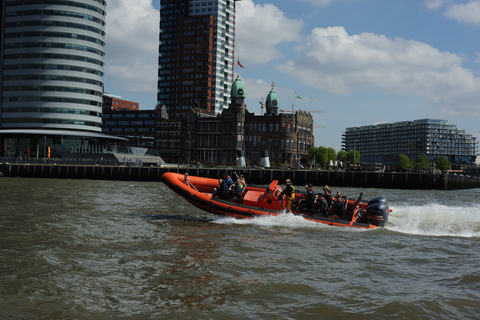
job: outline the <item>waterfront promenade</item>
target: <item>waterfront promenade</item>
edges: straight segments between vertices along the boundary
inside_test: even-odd
[[[299,170],[261,169],[227,168],[231,172],[243,173],[249,184],[267,185],[273,180],[279,180],[282,184],[287,178],[292,180],[296,186],[300,186],[310,183],[317,186],[326,185],[341,187],[382,188],[401,189],[413,189],[426,190],[430,189],[447,190],[467,189],[480,187],[480,178],[468,176],[447,174],[419,173],[393,173],[350,171],[344,172]],[[162,181],[161,175],[166,172],[188,173],[189,175],[213,178],[221,178],[226,168],[205,168],[183,167],[172,165],[167,165],[159,167],[151,166],[136,167],[132,166],[79,165],[41,164],[2,164],[0,170],[4,176],[11,177],[38,178],[69,179],[119,180],[130,181]]]

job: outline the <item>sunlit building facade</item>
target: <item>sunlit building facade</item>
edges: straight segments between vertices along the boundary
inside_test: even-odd
[[[161,0],[158,70],[158,82],[157,105],[166,107],[169,118],[180,118],[182,114],[194,107],[200,107],[216,114],[227,108],[230,102],[230,91],[233,80],[234,60],[235,12],[235,0],[202,1],[198,0]]]
[[[44,157],[47,149],[57,153],[66,152],[83,147],[90,150],[89,145],[109,138],[101,133],[105,34],[106,0],[54,0],[44,1],[22,0],[3,0],[1,4],[1,43],[0,70],[1,74],[0,87],[0,156],[31,157]]]

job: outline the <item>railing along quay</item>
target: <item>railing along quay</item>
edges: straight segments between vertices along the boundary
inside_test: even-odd
[[[330,171],[296,170],[258,169],[233,168],[228,170],[244,174],[249,184],[267,185],[273,180],[278,180],[283,183],[287,178],[292,180],[295,185],[300,186],[310,183],[316,186],[326,185],[340,187],[381,188],[429,190],[427,189],[448,190],[480,188],[480,181],[477,177],[447,174],[419,173],[393,173],[353,171],[338,172]],[[162,175],[166,172],[188,173],[189,175],[213,178],[221,178],[226,168],[203,168],[168,166],[157,167],[151,166],[136,167],[130,166],[96,165],[33,164],[1,164],[0,169],[4,176],[11,177],[38,178],[71,179],[115,180],[134,181],[162,181]]]

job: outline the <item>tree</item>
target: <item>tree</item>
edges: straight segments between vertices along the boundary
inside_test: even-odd
[[[352,149],[347,152],[347,161],[351,162],[352,163],[359,163],[360,161],[360,153],[357,151]]]
[[[339,161],[346,162],[347,160],[347,152],[343,150],[339,150],[341,151],[338,151],[337,156],[337,160]]]
[[[414,164],[412,160],[407,155],[403,154],[399,154],[397,159],[396,166],[399,169],[410,169],[414,167]]]
[[[335,161],[336,159],[336,153],[335,149],[321,146],[317,147],[311,147],[308,152],[308,159],[312,161],[315,160],[317,164],[324,166],[329,163],[330,160]]]
[[[429,170],[430,168],[430,162],[428,158],[424,153],[421,153],[417,156],[416,163],[417,164],[419,169],[423,171],[425,170]]]
[[[332,161],[334,164],[337,159],[336,154],[336,150],[333,148],[327,148],[326,153],[327,151],[327,158],[328,162]]]
[[[435,160],[435,165],[437,169],[442,171],[446,171],[450,169],[451,164],[444,156],[440,155]]]

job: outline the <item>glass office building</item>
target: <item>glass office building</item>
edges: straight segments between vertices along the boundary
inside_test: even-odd
[[[0,71],[2,75],[0,85],[1,90],[0,119],[0,150],[3,156],[30,157],[45,156],[45,145],[60,152],[71,150],[75,147],[86,146],[100,139],[109,139],[101,133],[105,32],[106,0],[50,0],[46,1],[22,0],[3,0],[1,6],[1,48]]]

